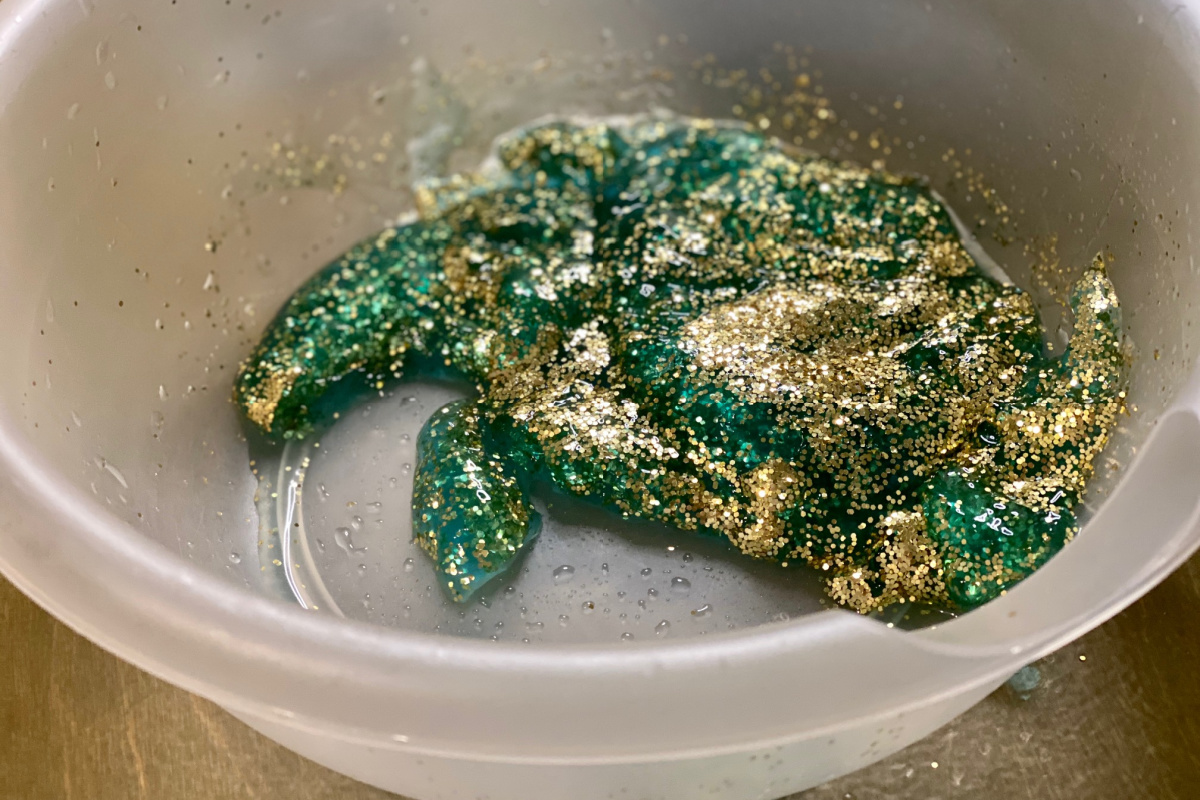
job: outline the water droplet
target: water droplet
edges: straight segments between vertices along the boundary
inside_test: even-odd
[[[73,424],[78,428],[83,426],[83,422],[77,412],[72,411],[71,416]]]
[[[319,483],[317,489],[318,487],[318,495],[320,502],[326,502],[331,495],[324,483]]]
[[[713,611],[712,606],[708,604],[705,604],[700,607],[691,611],[692,616],[699,617],[704,617],[708,615]]]
[[[669,632],[670,624],[668,620],[662,620],[655,626],[654,631],[657,636],[664,636]]]
[[[542,630],[544,626],[542,622],[527,622],[526,627],[527,631],[532,632],[537,632]]]
[[[601,573],[604,575],[608,575],[609,571],[609,566],[606,562],[601,565]]]
[[[351,518],[350,526],[352,530],[357,531],[361,530],[363,524],[363,520],[361,516],[355,515]]]
[[[101,457],[99,460],[104,470],[110,474],[124,489],[128,489],[129,485],[124,476],[118,468]]]
[[[164,401],[167,399],[168,395],[167,391],[164,385],[160,385],[158,389],[158,393],[160,401]]]
[[[555,584],[563,584],[572,580],[575,573],[575,568],[570,565],[561,565],[553,570],[552,576]]]
[[[403,443],[409,443],[411,440],[411,435],[407,433],[402,433],[399,440]]]
[[[316,542],[319,551],[324,552],[326,548],[326,546],[323,540],[317,539]]]
[[[111,90],[116,88],[117,84],[117,80],[115,75],[111,70],[105,74],[104,81],[107,88]]]
[[[342,550],[348,554],[356,552],[365,551],[365,547],[362,548],[356,547],[352,539],[352,533],[350,529],[345,527],[338,527],[334,532],[335,542]]]
[[[47,323],[54,323],[55,319],[55,310],[51,299],[47,299],[46,304],[45,317]]]
[[[652,569],[648,567],[647,568],[643,568],[640,572],[641,577],[645,579],[645,578],[649,578],[652,574]]]
[[[686,594],[690,591],[691,585],[690,581],[688,579],[681,577],[674,577],[671,581],[671,587],[672,591],[678,594]]]
[[[562,627],[566,627],[569,623],[569,616],[564,614],[559,616],[558,619],[559,625]]]
[[[689,553],[684,553],[681,560],[685,563],[689,563],[693,561],[693,556]]]
[[[405,559],[403,563],[403,568],[405,572],[411,572],[415,569],[415,564],[414,559],[410,557]]]
[[[168,107],[169,99],[166,95],[162,95],[157,98],[156,102],[156,106],[159,111],[163,111]]]
[[[377,514],[382,513],[382,503],[377,501],[366,504],[366,506],[368,513]]]
[[[216,291],[218,288],[215,273],[216,272],[210,271],[207,274],[201,289],[207,291]]]
[[[409,463],[404,463],[401,468],[401,474],[406,476],[410,474],[413,466]]]
[[[358,565],[358,571],[360,575],[364,575],[367,571],[368,567],[365,563]]]
[[[229,559],[231,563],[236,564],[241,564],[241,556],[236,552],[231,552],[229,555]]]
[[[647,596],[651,599],[655,599],[658,595],[658,591],[654,588],[650,588],[647,592]]]
[[[629,632],[625,632],[621,634],[620,639],[623,641],[630,641],[634,639],[633,633]]]
[[[594,612],[596,607],[593,601],[588,600],[583,602],[581,607],[582,613],[586,614],[590,614]]]
[[[165,422],[165,417],[160,411],[152,411],[150,416],[152,429],[155,434],[159,433],[163,429]]]

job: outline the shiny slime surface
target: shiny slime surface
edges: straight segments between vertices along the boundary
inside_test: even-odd
[[[475,384],[476,396],[435,411],[420,434],[413,498],[413,535],[436,564],[441,583],[455,600],[466,600],[535,539],[541,521],[529,497],[540,480],[630,516],[729,539],[746,555],[817,568],[834,600],[863,613],[906,601],[966,610],[996,596],[1043,564],[1076,534],[1075,508],[1123,404],[1125,366],[1117,298],[1098,257],[1070,296],[1076,323],[1065,354],[1046,354],[1036,310],[1027,293],[986,276],[967,252],[948,212],[919,180],[830,161],[791,148],[741,125],[658,115],[611,122],[548,120],[502,138],[484,168],[419,187],[417,218],[357,245],[302,286],[272,323],[236,378],[235,397],[249,422],[274,439],[307,437],[328,424],[358,395],[398,378],[452,378]]]

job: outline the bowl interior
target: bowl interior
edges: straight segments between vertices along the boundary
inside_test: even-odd
[[[534,552],[478,602],[456,608],[433,585],[432,569],[408,540],[412,442],[421,421],[456,390],[443,386],[401,384],[361,407],[328,434],[309,474],[301,518],[287,516],[288,466],[251,451],[229,398],[232,374],[274,312],[299,282],[351,244],[410,209],[413,178],[477,165],[495,135],[546,113],[614,114],[655,109],[763,121],[773,133],[833,156],[928,176],[1004,271],[1036,297],[1051,338],[1067,336],[1062,290],[1099,250],[1109,254],[1135,355],[1130,409],[1100,467],[1088,507],[1100,504],[1189,371],[1197,351],[1192,307],[1198,298],[1190,205],[1197,196],[1197,102],[1179,62],[1192,56],[1159,5],[956,2],[645,2],[620,5],[572,0],[437,3],[299,0],[275,10],[249,3],[82,8],[46,57],[27,59],[22,87],[0,118],[0,414],[15,421],[61,476],[147,540],[234,584],[293,603],[298,585],[312,606],[405,629],[538,642],[689,636],[787,619],[826,607],[809,574],[741,560],[720,543],[629,524],[547,495],[551,522]]]

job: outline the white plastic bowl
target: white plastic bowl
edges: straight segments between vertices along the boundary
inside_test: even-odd
[[[783,796],[869,763],[923,736],[982,698],[1019,667],[1097,625],[1148,591],[1197,547],[1200,474],[1200,384],[1192,369],[1200,346],[1193,213],[1200,213],[1200,65],[1195,4],[1125,0],[780,2],[521,0],[443,3],[299,0],[272,5],[252,2],[3,0],[0,24],[0,570],[39,603],[84,635],[148,671],[215,701],[275,740],[348,775],[418,798],[755,798]],[[779,63],[778,41],[796,48],[850,127],[900,137],[889,166],[926,174],[964,215],[986,214],[977,186],[944,154],[951,146],[1009,201],[1023,237],[1059,233],[1058,252],[1073,267],[1106,248],[1136,349],[1130,414],[1105,458],[1083,534],[1041,571],[993,604],[937,627],[908,633],[838,610],[706,637],[571,645],[484,642],[315,614],[284,602],[259,570],[253,481],[228,390],[233,369],[278,304],[310,271],[403,208],[395,191],[369,181],[336,197],[325,187],[262,190],[261,163],[272,140],[322,150],[329,132],[379,131],[379,106],[396,76],[435,67],[479,79],[473,142],[546,111],[611,112],[655,104],[726,116],[731,100],[688,68],[709,52],[727,70]],[[1019,283],[1030,286],[1029,255],[982,240]],[[863,136],[855,151],[836,126],[825,141],[852,158],[872,158]],[[418,130],[402,113],[391,120],[400,136]],[[1036,288],[1051,328],[1060,317]]]

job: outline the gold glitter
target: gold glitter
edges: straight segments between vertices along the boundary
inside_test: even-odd
[[[422,435],[414,517],[419,542],[435,560],[451,596],[462,600],[510,562],[538,525],[526,492],[535,477],[638,518],[725,536],[747,555],[809,564],[822,571],[837,602],[866,613],[899,602],[942,603],[966,609],[997,595],[1041,565],[1076,533],[1073,513],[1125,399],[1119,309],[1100,260],[1073,287],[1075,326],[1067,353],[1055,361],[1044,356],[1036,311],[1029,295],[981,275],[946,210],[919,181],[819,158],[761,134],[759,127],[652,115],[616,124],[549,122],[502,140],[497,151],[503,171],[425,183],[416,192],[421,218],[357,246],[306,285],[290,302],[238,376],[237,397],[250,421],[275,435],[302,436],[321,423],[330,386],[358,374],[373,389],[386,377],[421,373],[464,377],[478,386],[478,398],[437,412]],[[748,102],[747,117],[765,121],[776,113]]]
[[[291,370],[281,370],[270,373],[261,385],[260,394],[256,396],[246,395],[243,400],[245,414],[250,421],[267,431],[271,430],[276,407],[293,380],[296,373]]]

